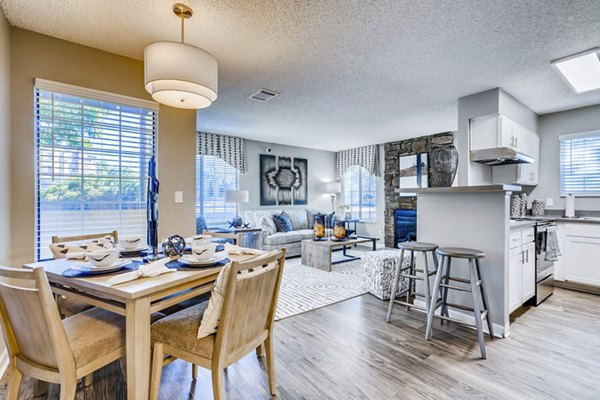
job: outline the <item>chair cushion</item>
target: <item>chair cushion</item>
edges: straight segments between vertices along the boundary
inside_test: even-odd
[[[57,302],[59,309],[60,314],[65,317],[69,317],[75,315],[92,308],[92,306],[86,303],[81,302],[64,296],[58,296]]]
[[[264,241],[266,245],[274,246],[277,245],[283,245],[291,243],[299,242],[306,239],[311,239],[313,236],[313,231],[309,229],[302,230],[296,230],[288,232],[278,232],[272,235],[267,236]]]
[[[285,210],[284,213],[289,217],[293,230],[309,229],[307,214],[307,210]]]
[[[62,321],[73,353],[76,365],[78,368],[88,364],[120,348],[125,348],[125,318],[117,314],[95,307],[88,310],[67,318]]]
[[[197,337],[199,324],[210,302],[206,301],[185,309],[164,318],[158,321],[152,325],[151,334],[152,343],[158,342],[166,344],[206,358],[211,358],[214,345],[214,335],[209,335],[199,339]]]
[[[273,218],[274,221],[278,232],[288,232],[293,230],[292,224],[290,219],[286,213],[282,212],[278,215],[274,215]]]

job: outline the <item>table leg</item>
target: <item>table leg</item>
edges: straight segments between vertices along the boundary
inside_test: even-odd
[[[150,324],[150,301],[148,297],[145,297],[133,300],[126,304],[126,335],[127,383],[127,400],[144,400],[148,399],[149,393],[150,369],[151,355]]]
[[[375,251],[376,251],[376,239],[372,239],[372,250]]]

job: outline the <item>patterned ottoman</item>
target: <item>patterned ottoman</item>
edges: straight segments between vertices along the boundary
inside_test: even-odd
[[[365,290],[382,300],[386,300],[390,298],[396,268],[400,265],[400,250],[382,250],[380,251],[369,252],[362,255],[362,279]],[[405,278],[401,277],[398,292],[404,290],[406,286],[406,282]],[[409,265],[409,257],[405,256],[403,266],[406,267]]]

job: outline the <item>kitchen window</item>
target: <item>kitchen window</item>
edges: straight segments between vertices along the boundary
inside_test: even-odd
[[[559,136],[560,142],[560,181],[561,195],[565,196],[569,193],[580,196],[596,196],[600,197],[600,131],[563,135]]]
[[[36,190],[36,232],[35,249],[36,259],[46,259],[52,257],[48,247],[52,236],[74,236],[118,230],[121,235],[140,235],[146,240],[146,196],[148,162],[155,153],[158,107],[156,103],[44,80],[36,79],[35,84]]]
[[[356,165],[357,166],[350,166],[346,171],[343,178],[343,194],[344,204],[350,208],[353,218],[368,222],[374,222],[376,218],[377,186],[376,177],[370,174],[364,167]]]
[[[228,164],[219,157],[206,155],[196,155],[196,215],[204,217],[209,227],[228,227],[227,221],[231,221],[236,215],[236,205],[232,203],[225,203],[225,192],[228,190],[237,190],[239,187],[239,174],[238,170]]]

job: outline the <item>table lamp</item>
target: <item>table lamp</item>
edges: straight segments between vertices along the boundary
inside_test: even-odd
[[[234,220],[230,223],[230,227],[238,227],[243,226],[243,221],[241,217],[239,217],[239,203],[249,203],[249,190],[225,190],[225,203],[236,203],[236,216]]]

